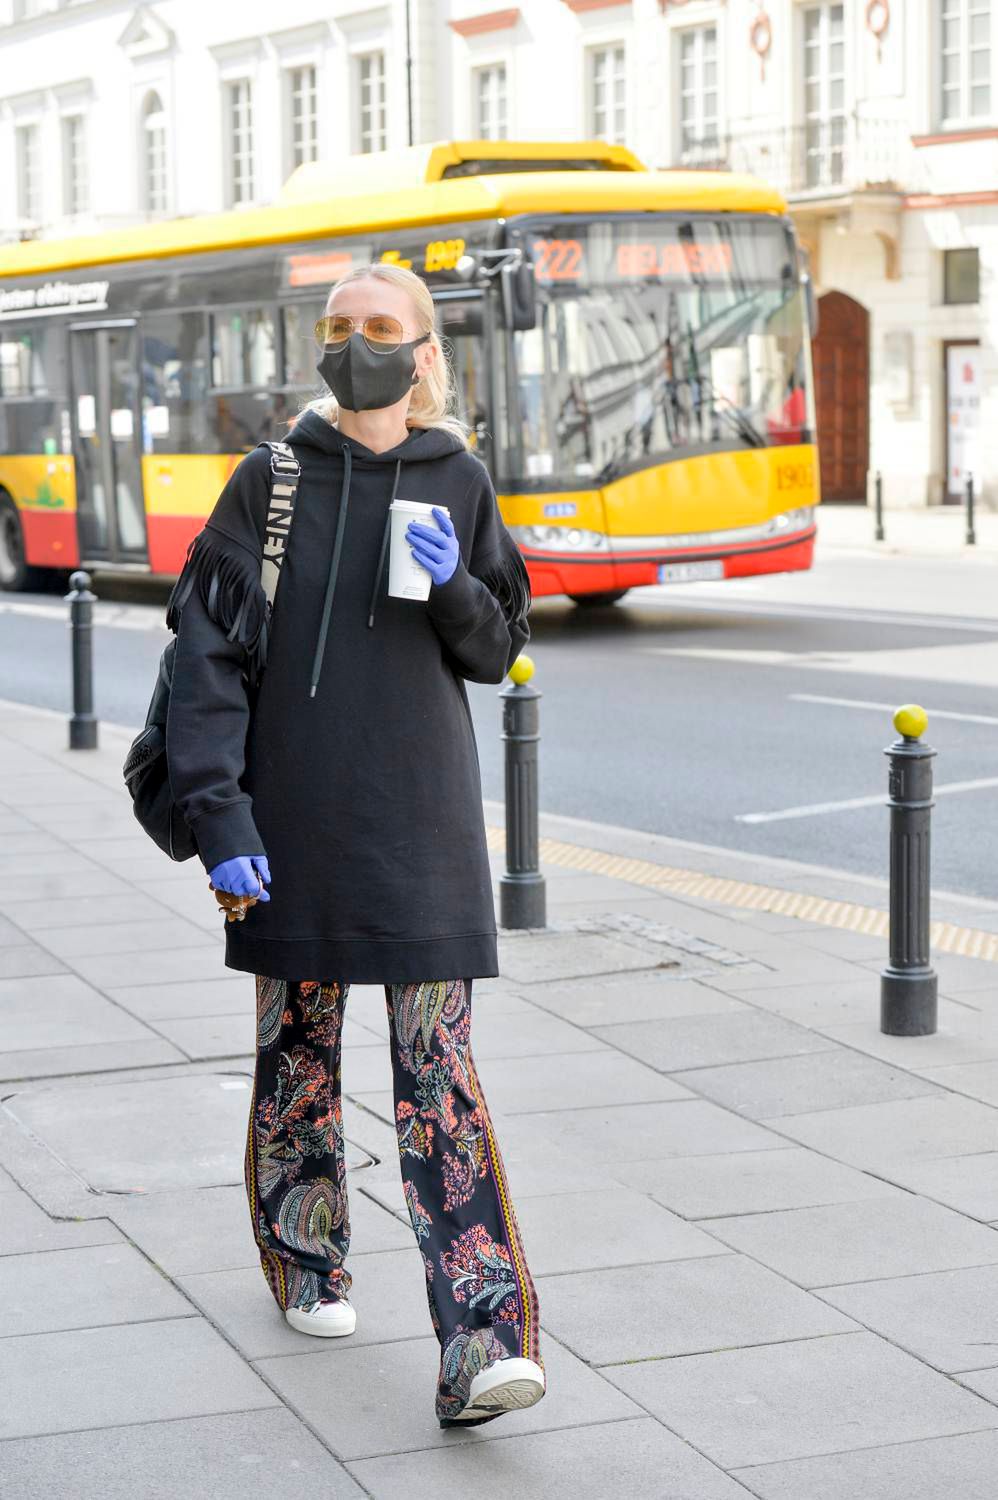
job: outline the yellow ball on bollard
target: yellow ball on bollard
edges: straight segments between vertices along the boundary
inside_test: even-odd
[[[908,704],[900,707],[893,716],[893,724],[898,733],[908,739],[918,739],[925,733],[928,722],[927,712],[920,706],[916,704]]]
[[[524,654],[520,654],[509,669],[508,676],[515,684],[520,685],[527,683],[534,674],[535,666],[532,658]]]

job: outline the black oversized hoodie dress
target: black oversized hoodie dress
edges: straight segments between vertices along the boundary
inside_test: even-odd
[[[502,521],[489,475],[482,462],[445,431],[414,428],[399,446],[378,455],[308,410],[287,436],[303,471],[270,621],[259,575],[271,486],[270,451],[261,447],[242,459],[192,544],[168,605],[166,621],[178,635],[166,741],[172,793],[194,834],[205,870],[238,855],[268,855],[271,899],[253,904],[242,921],[225,923],[227,967],[281,978],[386,983],[497,975],[496,922],[485,834],[478,756],[464,679],[499,684],[528,639],[529,582],[521,555]],[[395,495],[448,507],[462,553],[455,573],[421,602],[388,596],[387,510]]]

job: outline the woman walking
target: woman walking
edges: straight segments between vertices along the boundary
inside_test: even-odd
[[[442,1426],[482,1422],[540,1399],[545,1390],[536,1294],[470,1043],[473,978],[498,975],[496,925],[482,807],[478,756],[464,679],[498,684],[528,639],[529,582],[521,556],[503,523],[489,476],[450,410],[452,385],[425,284],[406,269],[379,264],[350,273],[334,286],[317,329],[321,372],[334,396],[306,407],[287,437],[302,474],[270,621],[260,577],[272,476],[270,450],[262,446],[241,460],[192,546],[167,608],[167,623],[178,634],[166,745],[173,795],[188,821],[214,888],[249,902],[243,920],[226,922],[226,966],[256,975],[257,1057],[244,1165],[253,1230],[269,1288],[291,1327],[320,1336],[350,1335],[356,1324],[346,1260],[350,1236],[342,1120],[340,1043],[350,983],[384,985],[390,1029],[396,1125],[405,1198],[424,1264],[431,1321],[442,1347],[434,1410]],[[386,590],[389,507],[395,497],[443,507],[406,529],[406,542],[432,579],[426,601],[398,598]]]

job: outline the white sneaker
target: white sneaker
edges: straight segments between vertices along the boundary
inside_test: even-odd
[[[529,1407],[542,1398],[546,1387],[545,1371],[535,1361],[519,1357],[510,1357],[494,1361],[474,1377],[470,1385],[467,1403],[452,1420],[468,1420]]]
[[[314,1301],[303,1307],[290,1307],[285,1310],[286,1321],[294,1328],[304,1333],[324,1337],[336,1337],[352,1334],[356,1326],[356,1311],[347,1300]]]

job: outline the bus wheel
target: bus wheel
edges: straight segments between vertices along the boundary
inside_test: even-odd
[[[44,570],[28,566],[25,561],[25,552],[20,518],[17,508],[9,495],[0,490],[0,592],[18,592],[40,585]]]
[[[578,606],[586,608],[609,606],[624,598],[630,590],[626,588],[619,590],[612,590],[582,594],[569,594],[568,597]]]

